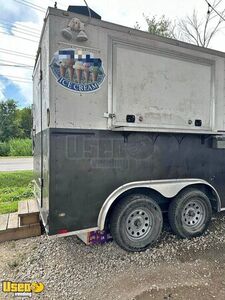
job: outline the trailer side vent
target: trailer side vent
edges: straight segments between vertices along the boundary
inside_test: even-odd
[[[79,14],[87,16],[89,16],[89,12],[87,7],[85,6],[68,6],[68,7],[67,11],[70,12]],[[96,13],[96,12],[91,9],[90,8],[91,16],[92,18],[101,19],[101,16]]]
[[[200,127],[202,126],[202,120],[197,120],[199,119],[195,120],[195,126]]]

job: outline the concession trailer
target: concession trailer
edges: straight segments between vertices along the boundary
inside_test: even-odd
[[[44,226],[48,235],[86,235],[92,232],[110,232],[114,240],[124,249],[130,251],[141,251],[153,244],[159,239],[162,229],[164,215],[168,214],[169,222],[174,233],[183,238],[188,238],[200,235],[207,229],[211,219],[212,211],[220,212],[225,209],[225,53],[199,47],[183,42],[154,35],[138,30],[102,21],[99,15],[87,7],[77,6],[69,6],[68,11],[49,7],[44,23],[33,74],[34,93],[33,116],[33,139],[35,186],[35,195],[39,205]]]

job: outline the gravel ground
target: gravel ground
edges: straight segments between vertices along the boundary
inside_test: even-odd
[[[61,299],[114,300],[118,299],[127,300],[170,299],[221,299],[225,300],[225,213],[221,213],[214,219],[209,229],[202,237],[189,240],[182,240],[171,234],[169,229],[166,225],[161,241],[153,248],[141,253],[127,253],[121,249],[113,242],[104,245],[88,246],[75,237],[59,238],[50,239],[44,235],[40,237],[2,243],[0,245],[0,272],[2,280],[23,281],[42,281],[45,285],[45,290],[41,295],[36,294],[32,299]],[[12,295],[7,295],[0,292],[0,299],[12,299]]]

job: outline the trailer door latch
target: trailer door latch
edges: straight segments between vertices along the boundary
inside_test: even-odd
[[[117,116],[113,113],[109,113],[107,112],[105,113],[104,114],[104,118],[108,118],[112,119],[116,117]]]

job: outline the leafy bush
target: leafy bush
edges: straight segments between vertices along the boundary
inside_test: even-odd
[[[27,139],[13,139],[9,140],[8,144],[10,149],[9,151],[9,155],[12,156],[31,156],[32,154],[32,143],[31,139],[25,138]]]
[[[9,143],[4,142],[0,142],[0,156],[8,156],[9,154],[10,148],[8,144]]]

